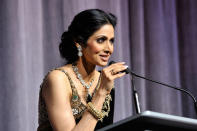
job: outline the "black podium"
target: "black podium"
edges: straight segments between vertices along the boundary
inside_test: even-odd
[[[165,131],[197,131],[197,119],[194,119],[183,117],[171,115],[160,113],[150,111],[146,111],[139,114],[125,119],[103,128],[98,130],[99,131],[140,131]]]

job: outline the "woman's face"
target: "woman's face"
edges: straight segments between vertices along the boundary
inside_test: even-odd
[[[109,58],[113,52],[114,34],[114,29],[112,25],[111,24],[108,24],[104,25],[91,36],[89,38],[87,41],[87,45],[86,47],[82,49],[83,54],[82,58],[83,56],[87,62],[92,64],[102,66],[106,66],[108,62]]]

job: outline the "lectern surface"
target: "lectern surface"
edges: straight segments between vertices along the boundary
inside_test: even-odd
[[[139,114],[125,119],[108,126],[103,128],[97,131],[104,131],[117,130],[125,131],[129,130],[136,131],[142,131],[146,130],[161,131],[165,130],[170,131],[174,130],[181,131],[188,131],[193,130],[197,131],[197,119],[193,119],[184,117],[177,116],[166,114],[155,112],[150,111],[146,111]]]

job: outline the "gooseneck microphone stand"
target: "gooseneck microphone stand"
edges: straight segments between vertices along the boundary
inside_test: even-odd
[[[132,87],[134,101],[136,112],[137,114],[141,113],[139,102],[138,95],[137,91],[134,84],[134,75],[131,74],[131,81],[132,85],[133,89]]]
[[[139,75],[132,71],[128,68],[120,72],[125,72],[126,74],[130,74],[131,78],[133,93],[134,101],[136,109],[136,113],[138,114],[142,111],[140,111],[140,107],[139,103],[138,96],[136,89],[134,85],[134,76],[137,77],[144,79],[148,81],[162,85],[165,87],[171,88],[182,92],[185,93],[191,97],[194,103],[195,111],[197,115],[197,101],[193,95],[192,94],[192,93],[184,89],[183,89],[173,86],[157,81],[153,80],[150,79]],[[117,62],[113,61],[112,61],[108,64],[110,65]]]
[[[126,73],[128,73],[132,76],[130,77],[134,76],[144,79],[148,81],[152,81],[151,82],[159,84],[164,86],[167,87],[177,90],[181,91],[181,92],[185,93],[191,97],[194,103],[195,111],[197,115],[197,102],[195,98],[191,93],[192,92],[186,91],[188,90],[183,89],[173,86],[163,83],[158,81],[152,80],[148,78],[141,76],[135,73],[128,68],[127,69]]]
[[[133,93],[133,97],[136,111],[137,114],[141,113],[139,101],[138,96],[138,94],[134,84],[134,75],[130,73],[130,71],[128,67],[126,70],[120,72],[125,72],[127,75],[129,73],[131,76],[131,83],[133,88],[132,89]],[[110,60],[109,65],[116,63],[115,61],[111,61]]]

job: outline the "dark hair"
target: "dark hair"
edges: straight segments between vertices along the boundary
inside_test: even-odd
[[[85,47],[88,39],[93,33],[100,29],[103,25],[107,24],[111,24],[115,29],[116,23],[116,18],[113,14],[104,12],[104,11],[97,9],[91,9],[83,11],[76,15],[68,28],[68,31],[66,31],[62,34],[60,46],[59,44],[59,50],[62,57],[63,58],[67,60],[67,63],[72,63],[78,60],[78,58],[79,58],[77,54],[78,52],[76,45],[75,47],[75,42],[76,42]]]

